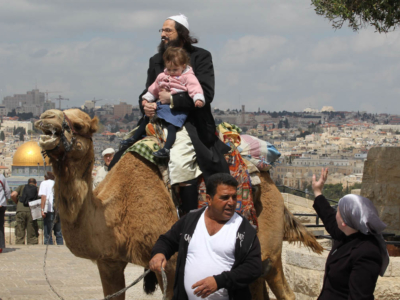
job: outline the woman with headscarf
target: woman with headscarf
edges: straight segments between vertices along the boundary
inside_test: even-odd
[[[389,262],[389,257],[383,237],[381,233],[387,226],[379,219],[377,210],[369,199],[357,195],[349,194],[340,199],[337,212],[330,205],[321,192],[328,175],[328,169],[322,169],[319,180],[313,175],[312,185],[315,197],[313,206],[328,232],[334,240],[332,248],[327,259],[322,290],[318,300],[337,300],[344,299],[365,300],[374,299],[374,292],[378,276],[383,276]]]

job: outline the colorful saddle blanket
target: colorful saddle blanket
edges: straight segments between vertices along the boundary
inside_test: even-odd
[[[258,226],[255,208],[253,203],[252,188],[249,174],[247,170],[247,166],[235,145],[240,141],[240,135],[230,131],[225,127],[225,132],[218,131],[224,142],[230,146],[233,149],[225,156],[227,160],[231,174],[238,182],[239,184],[237,191],[237,206],[236,211],[240,213],[249,220],[252,225],[257,228]],[[165,142],[164,133],[160,125],[149,123],[146,128],[147,137],[144,138],[128,148],[125,152],[135,152],[160,167],[160,170],[164,178],[168,161],[167,160],[154,157],[152,153],[162,148]],[[206,196],[206,187],[203,177],[199,181],[199,208],[207,205]],[[241,130],[237,126],[235,129]],[[130,136],[129,134],[126,138]]]

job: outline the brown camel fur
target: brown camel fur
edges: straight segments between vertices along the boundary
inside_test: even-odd
[[[92,191],[92,173],[94,158],[93,144],[90,137],[97,129],[98,118],[92,119],[85,113],[77,109],[70,109],[63,112],[56,110],[49,110],[43,113],[40,120],[35,123],[36,127],[44,132],[39,143],[43,150],[47,150],[56,179],[54,188],[57,208],[59,212],[65,241],[67,246],[74,255],[96,261],[99,270],[105,297],[125,287],[124,270],[128,262],[148,268],[151,249],[160,235],[166,232],[178,219],[174,205],[156,167],[136,154],[127,154],[118,162],[96,189]],[[278,299],[294,299],[293,293],[286,282],[282,269],[281,256],[283,235],[290,236],[291,240],[299,240],[318,252],[322,249],[316,241],[301,225],[294,221],[293,216],[285,209],[282,197],[267,173],[262,173],[261,177],[262,181],[261,202],[257,204],[261,212],[259,216],[259,237],[261,245],[265,279]],[[167,293],[168,299],[172,299],[175,265],[175,258],[172,258],[166,268],[168,283]],[[264,279],[253,285],[255,299],[268,299]],[[126,299],[123,294],[113,299]],[[73,149],[67,151],[70,141]],[[72,130],[65,126],[66,121],[70,122],[69,126]],[[63,122],[66,129],[62,135]],[[163,289],[159,274],[158,281]]]

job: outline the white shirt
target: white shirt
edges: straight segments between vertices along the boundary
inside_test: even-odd
[[[2,186],[0,183],[0,206],[6,206],[7,204],[7,199],[9,199],[11,198],[11,194],[9,186],[3,174],[0,174],[0,180],[3,184]],[[3,187],[4,185],[4,189]]]
[[[100,182],[104,180],[104,179],[108,173],[108,167],[104,165],[105,166],[101,166],[96,169],[96,175],[93,181],[93,189],[94,189],[98,186]]]
[[[54,195],[54,180],[49,179],[44,181],[40,184],[39,193],[37,194],[41,197],[42,196],[46,196],[46,201],[45,212],[52,212],[54,211],[53,207]],[[46,211],[46,207],[47,205],[47,209]]]
[[[189,300],[199,300],[202,299],[193,294],[192,285],[201,280],[211,276],[218,275],[225,271],[230,271],[235,261],[235,245],[237,232],[242,221],[241,217],[235,213],[229,221],[214,235],[210,236],[206,227],[204,213],[204,211],[198,222],[195,230],[189,244],[185,267],[184,282],[185,289]],[[225,289],[220,289],[204,299],[213,300],[217,299],[222,300],[229,300],[228,291]]]

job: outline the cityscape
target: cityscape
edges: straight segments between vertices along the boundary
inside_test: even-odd
[[[382,147],[399,146],[400,134],[400,115],[376,114],[364,111],[335,111],[333,106],[325,106],[320,109],[306,107],[302,112],[268,111],[261,108],[254,112],[246,111],[245,104],[239,109],[221,110],[213,107],[213,114],[217,124],[225,122],[239,126],[244,134],[250,135],[273,144],[282,155],[271,170],[271,176],[277,185],[282,185],[309,192],[312,175],[318,173],[322,167],[329,167],[331,173],[328,184],[341,184],[343,190],[348,190],[354,186],[359,188],[362,181],[363,170],[368,151],[374,147]],[[61,107],[62,96],[49,97],[48,92],[43,92],[38,89],[34,89],[23,94],[15,94],[11,96],[5,96],[0,107],[0,113],[2,117],[1,130],[1,143],[2,153],[0,157],[0,168],[6,177],[18,174],[12,171],[12,159],[18,146],[27,141],[37,141],[39,133],[33,128],[33,123],[43,111]],[[91,117],[96,116],[100,119],[99,131],[94,135],[94,144],[96,156],[95,167],[102,164],[101,152],[108,147],[118,149],[119,143],[123,136],[135,127],[142,114],[137,105],[122,101],[118,104],[100,103],[95,99],[83,102],[79,108],[88,113]]]

